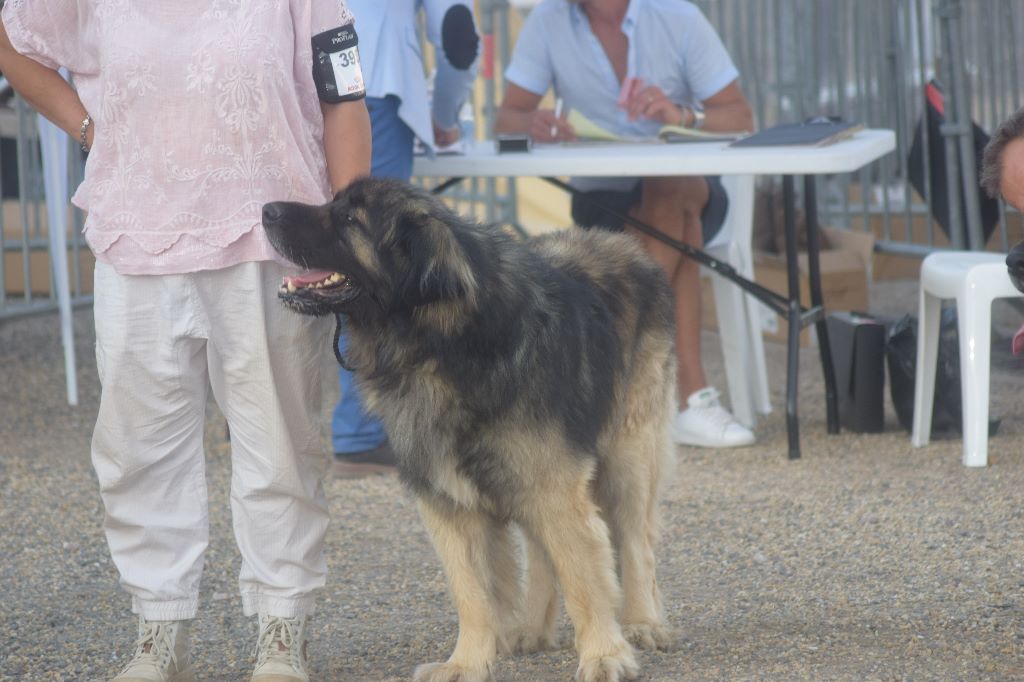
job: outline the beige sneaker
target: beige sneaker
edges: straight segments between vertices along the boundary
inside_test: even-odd
[[[117,677],[112,678],[111,682],[194,682],[195,677],[189,658],[189,639],[190,621],[147,621],[140,617],[138,638],[135,644],[135,652],[132,659]]]
[[[286,618],[270,616],[260,614],[259,619],[259,635],[256,654],[257,662],[250,682],[309,682],[307,667],[307,646],[306,631],[307,621],[306,617]]]

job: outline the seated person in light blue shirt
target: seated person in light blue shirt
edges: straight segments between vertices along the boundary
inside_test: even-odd
[[[753,114],[738,85],[738,73],[718,35],[697,7],[681,0],[544,0],[526,18],[505,75],[507,89],[496,119],[495,131],[528,133],[537,143],[574,140],[572,126],[550,109],[538,110],[539,102],[551,87],[568,110],[574,109],[604,129],[625,136],[655,136],[662,125],[671,124],[717,131],[752,130]],[[635,235],[668,276],[676,296],[678,379],[680,400],[686,403],[673,424],[674,439],[681,444],[714,447],[746,446],[754,441],[753,432],[737,422],[719,402],[717,390],[707,385],[700,357],[700,312],[699,265],[675,249],[634,230],[586,203],[586,196],[573,198],[573,220],[581,226],[625,230]],[[600,193],[601,203],[656,227],[667,235],[697,247],[721,227],[727,201],[717,178],[687,177],[652,177],[648,178],[577,178],[572,181],[577,189]]]

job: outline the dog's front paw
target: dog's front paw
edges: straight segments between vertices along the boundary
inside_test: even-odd
[[[413,675],[414,682],[490,682],[494,679],[488,666],[482,669],[464,667],[449,661],[424,664],[417,667]]]
[[[662,623],[635,623],[622,625],[623,636],[634,646],[639,649],[669,651],[672,644],[672,631]]]
[[[623,680],[636,680],[639,675],[639,667],[634,658],[632,651],[628,649],[617,655],[581,660],[576,676],[576,682],[619,682]]]
[[[554,634],[522,628],[512,630],[507,637],[507,643],[508,653],[515,654],[525,654],[549,650],[558,648]]]

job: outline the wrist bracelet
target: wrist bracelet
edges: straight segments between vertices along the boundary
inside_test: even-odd
[[[92,123],[91,116],[87,114],[82,121],[80,129],[79,140],[82,151],[88,153],[90,149],[86,142],[87,136],[87,129]]]
[[[681,117],[680,126],[687,128],[692,127],[692,123],[697,119],[692,107],[683,104],[680,109],[681,111]],[[692,119],[692,122],[687,121]]]
[[[703,128],[705,121],[705,113],[702,106],[696,105],[698,106],[690,106],[689,108],[693,114],[694,120],[691,126],[694,130],[699,130]]]

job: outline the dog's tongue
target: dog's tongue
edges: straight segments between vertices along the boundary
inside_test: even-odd
[[[331,276],[333,273],[329,271],[310,271],[300,275],[292,276],[286,276],[282,279],[285,285],[293,285],[297,287],[305,286],[319,282]]]
[[[1012,348],[1013,354],[1017,355],[1023,353],[1024,353],[1024,327],[1023,325],[1014,336],[1012,343]]]

